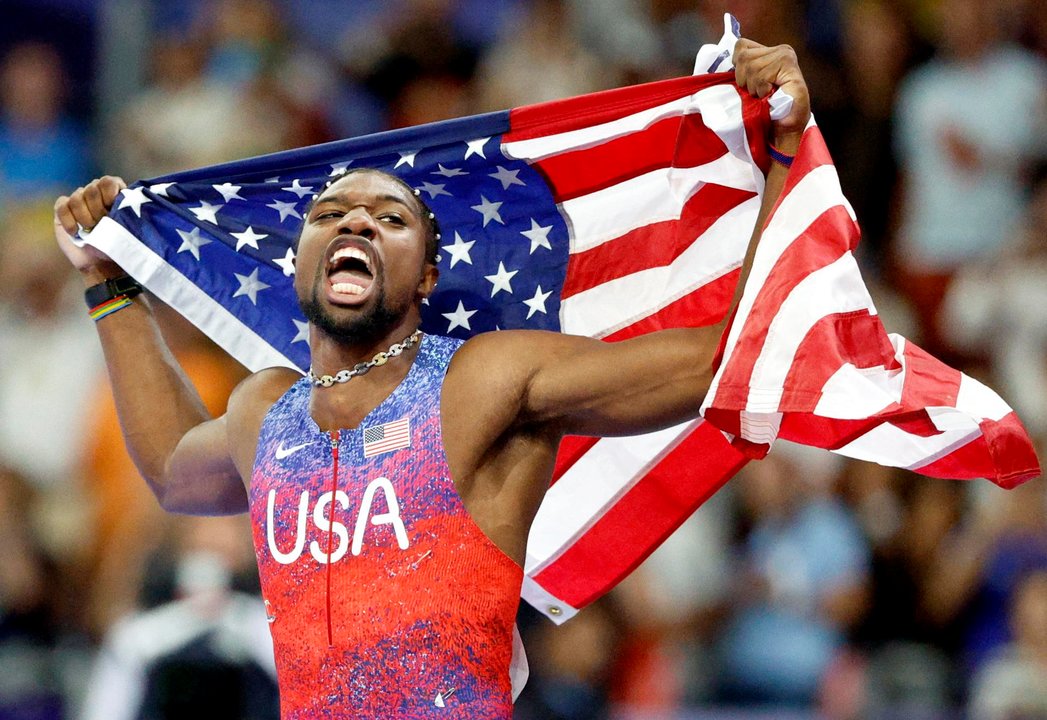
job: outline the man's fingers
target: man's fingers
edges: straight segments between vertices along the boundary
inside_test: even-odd
[[[93,229],[101,219],[107,215],[120,192],[127,186],[119,177],[104,176],[74,191],[70,196],[61,198],[56,202],[55,211],[66,230],[74,234],[77,228],[68,223],[75,223],[87,230]]]
[[[75,234],[78,228],[77,223],[68,205],[70,198],[67,196],[61,196],[56,201],[54,208],[55,216],[56,220],[69,235]]]
[[[103,217],[107,214],[107,207],[104,201],[102,190],[97,182],[93,182],[84,188],[83,195],[85,205],[93,221],[89,226],[92,227]]]
[[[85,188],[78,188],[70,197],[67,206],[77,224],[86,230],[90,230],[94,227],[96,220],[89,208],[85,199]]]
[[[98,181],[102,196],[103,201],[107,210],[111,209],[116,198],[123,189],[127,187],[126,183],[121,178],[112,176],[102,176]]]

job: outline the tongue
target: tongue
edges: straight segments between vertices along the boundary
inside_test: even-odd
[[[333,273],[328,277],[332,286],[336,291],[340,290],[339,285],[351,285],[359,287],[362,290],[367,289],[373,281],[373,277],[365,272],[357,270],[351,270],[343,269]]]

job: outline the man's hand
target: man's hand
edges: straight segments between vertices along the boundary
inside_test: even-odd
[[[70,262],[92,283],[120,274],[120,270],[106,255],[89,246],[77,247],[71,239],[79,229],[90,230],[108,213],[120,192],[126,187],[126,183],[119,177],[104,176],[76,190],[69,196],[58,197],[54,207],[54,229],[57,243]]]
[[[808,89],[799,67],[794,49],[787,45],[767,47],[750,40],[743,38],[737,41],[734,52],[734,59],[737,84],[747,89],[754,97],[763,98],[780,88],[793,98],[792,109],[786,118],[774,122],[775,144],[784,152],[792,154],[798,147],[800,138],[810,118],[810,99]]]

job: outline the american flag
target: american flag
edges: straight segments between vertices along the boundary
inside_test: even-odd
[[[363,432],[363,453],[365,458],[409,447],[411,443],[410,424],[409,418],[405,417],[395,421],[365,428]]]
[[[327,178],[350,166],[376,167],[398,174],[423,193],[443,225],[439,290],[422,310],[424,331],[462,337],[502,327],[555,330],[615,341],[663,328],[712,324],[725,315],[760,203],[767,169],[768,102],[751,98],[734,84],[733,73],[718,71],[312,147],[143,181],[126,190],[89,239],[163,300],[181,312],[248,367],[308,366],[307,330],[291,289],[291,246],[306,203]],[[522,597],[560,623],[622,579],[751,457],[761,455],[776,435],[937,476],[986,477],[1006,486],[1039,473],[1030,441],[1011,411],[993,392],[882,329],[850,253],[858,232],[816,128],[811,126],[760,249],[747,291],[724,345],[723,361],[705,408],[706,418],[643,436],[616,438],[567,438],[562,444],[553,479],[529,537]],[[736,29],[729,27],[720,45],[699,52],[699,71],[728,70]]]

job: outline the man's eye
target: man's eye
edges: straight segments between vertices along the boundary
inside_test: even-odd
[[[388,214],[381,217],[383,221],[399,225],[403,225],[406,223],[401,216],[394,214]]]
[[[330,210],[321,213],[316,216],[316,219],[321,219],[336,218],[341,217],[343,213],[334,210]]]

